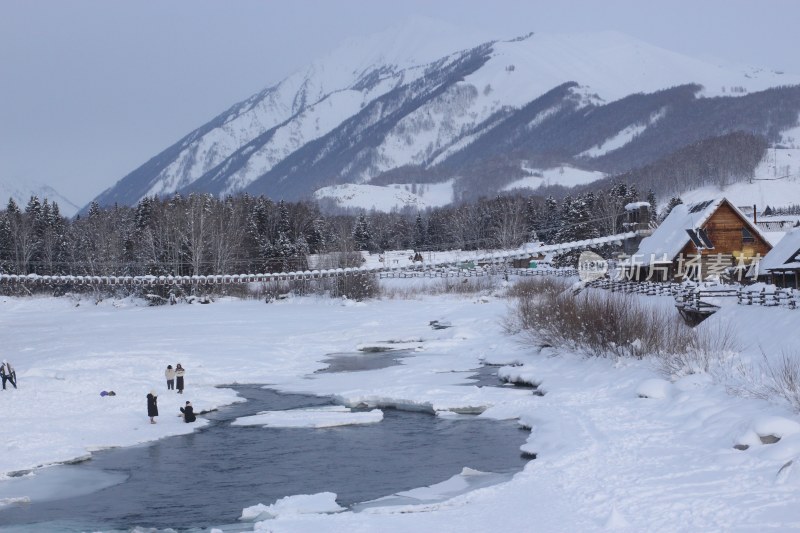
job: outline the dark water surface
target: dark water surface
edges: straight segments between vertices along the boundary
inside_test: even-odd
[[[34,531],[129,530],[136,526],[157,528],[196,529],[237,522],[243,508],[260,503],[269,504],[284,496],[329,491],[338,494],[337,502],[344,506],[443,481],[467,467],[488,472],[518,472],[525,465],[519,449],[527,435],[515,422],[477,419],[445,419],[423,413],[386,409],[381,423],[323,429],[243,427],[229,426],[234,419],[267,410],[280,410],[331,404],[328,398],[283,394],[256,386],[236,386],[239,393],[249,400],[204,416],[213,422],[193,434],[171,437],[150,444],[95,453],[84,465],[57,468],[78,468],[127,475],[126,481],[87,495],[0,507],[0,528],[4,531]]]
[[[366,371],[380,369],[400,365],[402,358],[410,356],[412,351],[406,350],[389,350],[378,352],[331,354],[323,362],[329,365],[325,368],[315,373],[329,373],[352,372]]]

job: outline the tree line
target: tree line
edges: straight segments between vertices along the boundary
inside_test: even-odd
[[[617,183],[604,191],[564,197],[560,202],[553,197],[513,194],[416,212],[408,209],[394,212],[362,211],[323,212],[317,203],[275,201],[263,196],[230,196],[220,199],[207,194],[175,195],[168,198],[146,197],[133,207],[117,205],[103,208],[93,202],[85,215],[69,219],[60,214],[58,203],[32,196],[23,209],[11,198],[0,216],[0,272],[9,274],[138,276],[143,275],[209,275],[307,270],[309,254],[323,254],[332,261],[323,267],[357,266],[361,260],[360,251],[513,249],[528,241],[564,242],[624,232],[624,205],[639,199],[635,187]]]

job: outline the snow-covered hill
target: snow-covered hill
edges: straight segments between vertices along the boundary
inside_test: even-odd
[[[328,199],[343,208],[370,209],[386,212],[403,209],[409,207],[421,210],[430,207],[438,207],[450,204],[453,200],[452,180],[442,183],[415,185],[407,185],[396,184],[384,186],[378,186],[367,184],[347,184],[324,187],[313,193],[316,200]]]
[[[69,217],[73,216],[81,209],[50,186],[35,182],[15,183],[7,181],[0,181],[0,200],[4,210],[9,199],[13,199],[18,206],[22,209],[27,205],[32,196],[37,196],[41,201],[48,200],[57,203],[62,216]]]
[[[329,194],[331,185],[370,183],[379,186],[455,180],[455,188],[480,193],[492,193],[527,175],[517,163],[518,173],[484,183],[485,190],[475,191],[475,183],[463,184],[458,180],[476,168],[518,153],[528,159],[548,159],[531,163],[542,171],[581,161],[586,170],[619,170],[625,151],[636,151],[632,163],[663,156],[686,136],[674,132],[684,110],[709,97],[722,95],[726,106],[751,105],[740,114],[770,113],[764,102],[749,104],[742,96],[772,87],[800,85],[800,77],[761,69],[713,65],[659,48],[615,32],[580,34],[531,34],[511,40],[489,40],[429,21],[414,20],[358,42],[350,42],[275,85],[234,106],[147,162],[97,198],[101,204],[133,204],[145,196],[197,191],[226,194],[244,191],[289,200]],[[697,137],[726,133],[738,125],[708,119],[706,126],[692,129]],[[796,118],[776,124],[756,115],[747,131],[787,129],[796,125]],[[703,110],[702,116],[722,113],[718,107]],[[676,138],[661,144],[652,139],[665,136]],[[670,88],[689,84],[685,91],[664,91]]]
[[[767,206],[778,207],[793,205],[800,205],[800,127],[786,131],[783,135],[782,146],[769,149],[761,162],[756,168],[752,178],[723,187],[702,187],[685,192],[681,197],[686,203],[693,203],[712,197],[725,196],[737,205],[746,206],[756,204],[761,210]]]

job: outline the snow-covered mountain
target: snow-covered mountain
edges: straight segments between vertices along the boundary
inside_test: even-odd
[[[291,200],[314,197],[351,198],[359,186],[371,185],[360,193],[367,203],[378,186],[410,191],[413,184],[451,184],[451,201],[537,183],[535,178],[546,175],[549,185],[560,183],[551,169],[575,168],[583,178],[620,172],[645,165],[694,142],[740,130],[777,140],[781,132],[796,126],[800,105],[800,77],[762,69],[721,67],[667,51],[615,32],[561,35],[536,33],[509,40],[488,40],[428,21],[417,20],[391,29],[360,42],[350,42],[275,85],[235,105],[147,162],[96,198],[102,204],[134,204],[145,196],[201,191],[219,195],[244,192]],[[409,205],[430,205],[423,195],[415,194],[397,202]],[[439,186],[435,203],[441,203]]]
[[[8,181],[0,181],[0,201],[2,201],[2,209],[6,209],[5,208],[9,199],[13,199],[21,209],[25,208],[32,196],[36,196],[42,201],[47,200],[58,204],[59,210],[62,216],[69,217],[73,216],[78,212],[80,208],[51,187],[47,185],[35,182],[15,183]]]

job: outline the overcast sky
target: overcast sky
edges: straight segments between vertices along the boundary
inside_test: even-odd
[[[372,34],[409,17],[429,17],[501,39],[531,32],[572,32],[616,30],[665,48],[696,57],[749,64],[800,74],[800,0],[669,0],[665,1],[629,0],[272,0],[268,1],[150,0],[0,0],[0,181],[16,183],[31,181],[50,185],[81,206],[153,156],[229,106],[278,81],[347,39]]]

